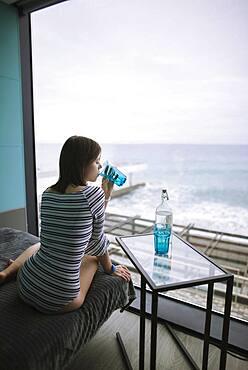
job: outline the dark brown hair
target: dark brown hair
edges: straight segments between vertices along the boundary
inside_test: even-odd
[[[60,154],[59,167],[59,178],[56,184],[54,184],[51,188],[61,193],[65,193],[66,188],[71,184],[77,186],[81,185],[85,185],[86,182],[85,177],[85,173],[88,166],[98,157],[101,152],[101,148],[99,144],[93,140],[89,138],[81,136],[72,136],[65,142],[63,146]]]

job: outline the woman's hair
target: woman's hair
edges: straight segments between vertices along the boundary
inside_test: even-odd
[[[56,184],[54,184],[51,188],[61,193],[65,193],[66,188],[71,184],[77,186],[81,185],[85,185],[86,180],[85,175],[87,167],[98,157],[101,152],[101,148],[99,144],[93,140],[89,138],[81,136],[72,136],[65,142],[63,146],[60,154],[59,167],[59,178]]]

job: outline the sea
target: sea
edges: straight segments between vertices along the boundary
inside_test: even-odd
[[[148,219],[154,219],[155,209],[160,202],[161,190],[168,189],[170,206],[173,211],[173,223],[181,225],[187,225],[192,222],[196,227],[244,235],[248,236],[248,145],[208,145],[176,144],[102,144],[102,161],[107,160],[125,172],[127,177],[126,187],[130,184],[145,183],[145,185],[138,188],[126,195],[114,198],[109,203],[107,211],[130,216],[138,215]],[[36,146],[37,192],[39,200],[43,191],[57,180],[59,155],[62,144],[38,143]],[[101,179],[100,175],[95,185],[100,185]]]

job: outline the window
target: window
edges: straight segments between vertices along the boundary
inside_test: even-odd
[[[242,0],[227,4],[224,0],[213,4],[209,2],[131,1],[120,2],[104,1],[84,1],[74,0],[32,14],[32,36],[34,83],[35,125],[37,154],[38,195],[57,178],[59,152],[65,139],[74,134],[92,137],[102,145],[103,156],[120,167],[128,176],[125,195],[116,192],[108,207],[106,221],[106,230],[114,234],[138,232],[152,230],[155,208],[160,201],[161,188],[167,187],[174,215],[175,230],[220,264],[235,274],[234,299],[232,315],[248,319],[248,256],[247,252],[248,194],[246,189],[248,181],[247,161],[248,157],[247,96],[247,19],[248,3]],[[205,290],[201,288],[175,292],[178,297],[198,304],[205,301]],[[216,310],[222,310],[222,286],[216,286]],[[113,258],[124,258],[113,243]],[[139,216],[122,224],[122,228],[113,228],[117,223],[135,216]]]

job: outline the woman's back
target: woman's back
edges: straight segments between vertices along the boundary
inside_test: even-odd
[[[87,188],[79,192],[67,194],[63,194],[47,191],[43,193],[41,207],[41,246],[40,250],[50,258],[63,265],[63,261],[68,265],[68,261],[73,262],[80,263],[82,255],[91,235],[92,229],[92,212],[87,197]]]
[[[54,310],[58,310],[72,300],[78,295],[80,288],[79,276],[80,274],[80,264],[91,239],[94,227],[94,219],[98,218],[104,222],[104,209],[98,205],[102,205],[103,191],[99,187],[87,186],[84,189],[78,192],[63,194],[47,190],[43,193],[41,205],[41,234],[40,238],[41,244],[39,251],[28,259],[20,271],[18,277],[20,295],[24,300],[33,301],[34,305],[46,311]],[[102,242],[106,245],[106,237]]]

